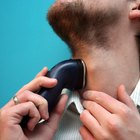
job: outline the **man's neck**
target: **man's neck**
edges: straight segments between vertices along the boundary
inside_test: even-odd
[[[96,46],[97,47],[94,46],[91,52],[84,56],[74,56],[74,58],[80,58],[84,60],[87,66],[87,85],[85,90],[95,90],[99,91],[104,92],[114,97],[116,97],[117,93],[117,90],[118,86],[122,84],[125,85],[127,91],[129,95],[131,94],[135,87],[138,81],[139,77],[139,62],[138,51],[135,46],[133,39],[130,43],[134,45],[131,48],[130,44],[118,42],[118,43],[113,42],[117,45],[112,44],[112,48],[106,49],[102,49],[105,47],[100,48]]]

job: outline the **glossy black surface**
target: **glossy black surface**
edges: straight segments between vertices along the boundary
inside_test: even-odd
[[[75,60],[71,59],[70,60],[66,60],[62,62],[59,63],[55,66],[48,72],[47,77],[54,78],[56,78],[58,81],[57,85],[53,88],[48,89],[42,88],[39,92],[38,94],[44,97],[48,102],[48,103],[49,112],[51,112],[57,103],[59,99],[61,92],[63,88],[67,88],[71,90],[78,90],[83,88],[85,79],[85,67],[83,61],[79,59]]]
[[[85,85],[86,79],[86,67],[83,61],[79,59],[69,59],[71,60],[66,60],[61,62],[56,65],[48,72],[46,76],[50,78],[54,78],[58,81],[56,86],[52,88],[43,88],[37,93],[40,95],[45,98],[48,102],[48,107],[49,113],[53,110],[59,100],[60,94],[61,96],[61,90],[62,92],[63,88],[66,88],[70,90],[78,90],[82,89]],[[21,124],[22,127],[25,128],[29,119],[29,117],[27,116],[25,116],[22,121]]]

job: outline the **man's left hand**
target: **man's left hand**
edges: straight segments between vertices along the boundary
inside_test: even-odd
[[[96,91],[86,91],[83,95],[84,100],[82,105],[86,108],[85,109],[80,116],[81,122],[82,120],[83,125],[80,130],[81,135],[84,140],[105,140],[103,139],[110,140],[140,140],[140,115],[135,105],[130,97],[127,93],[124,86],[122,84],[118,89],[117,95],[117,99],[114,98],[110,96],[105,93]]]

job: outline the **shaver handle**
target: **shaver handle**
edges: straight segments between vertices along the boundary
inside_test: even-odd
[[[41,94],[40,95],[46,99],[47,99],[48,105],[48,112],[50,113],[56,105],[59,99],[59,95],[60,97],[61,92],[60,88],[58,89],[48,89],[48,90],[44,88],[43,87],[40,91]],[[24,116],[20,124],[22,128],[26,128],[27,126],[27,122],[29,121],[30,117],[28,116]],[[60,93],[60,94],[54,94],[53,92],[54,90],[57,91],[55,90],[59,91],[56,93]],[[52,95],[53,94],[53,97]]]
[[[55,66],[48,72],[46,76],[50,78],[56,78],[57,80],[58,81],[56,86],[52,88],[43,88],[37,93],[40,95],[45,98],[48,102],[48,109],[49,113],[51,112],[56,105],[58,101],[63,88],[67,88],[71,90],[77,90],[82,89],[85,85],[85,76],[86,78],[85,70],[85,66],[82,60],[79,59],[75,60],[69,59],[71,60],[66,60],[62,62],[59,63]],[[29,119],[28,115],[27,117],[26,115],[21,122],[21,126],[25,128]]]
[[[58,81],[56,86],[55,87],[46,89],[47,88],[43,88],[37,93],[40,95],[45,98],[48,102],[48,109],[49,113],[51,112],[56,105],[59,99],[61,93],[63,89],[64,88],[68,88],[70,90],[77,90],[82,89],[85,85],[85,66],[83,61],[79,59],[74,60],[70,59],[71,60],[66,60],[58,64],[54,67],[47,73],[47,77],[54,78],[58,79],[56,80]]]
[[[52,88],[43,88],[37,93],[46,99],[48,103],[48,112],[50,113],[56,105],[59,99],[59,97],[63,88],[63,85],[62,84],[58,82],[57,86]],[[26,128],[27,126],[27,122],[29,121],[30,117],[29,116],[25,116],[25,118],[24,116],[20,124],[22,128]],[[47,76],[48,78],[48,75]]]
[[[39,96],[40,95],[46,99],[48,103],[48,111],[49,113],[52,112],[52,111],[56,105],[60,97],[63,87],[63,85],[60,85],[58,82],[59,86],[58,84],[56,87],[49,89],[42,88],[39,92]]]

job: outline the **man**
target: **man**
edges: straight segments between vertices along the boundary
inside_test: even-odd
[[[58,130],[55,136],[55,139],[67,140],[69,139],[76,140],[80,139],[89,140],[102,140],[106,139],[111,140],[140,140],[140,116],[135,105],[140,105],[140,97],[139,66],[139,44],[137,43],[139,39],[138,35],[140,31],[140,5],[139,7],[140,1],[136,0],[101,0],[57,0],[50,10],[48,16],[49,21],[50,23],[61,38],[68,44],[71,49],[74,59],[79,58],[83,59],[85,61],[87,68],[87,85],[80,94],[71,93],[65,111]],[[46,68],[31,82],[22,88],[10,102],[1,109],[0,116],[0,140],[36,139],[40,140],[49,139],[53,139],[67,99],[67,96],[63,96],[59,102],[55,110],[49,116],[47,112],[47,102],[41,97],[35,94],[42,86],[47,88],[55,86],[57,82],[44,76],[47,72]],[[20,122],[24,115],[28,115],[32,118],[28,121],[28,126],[26,130],[21,129]],[[47,124],[43,123],[38,124],[40,118],[47,120]],[[81,103],[79,97],[83,98]],[[131,100],[130,95],[135,103]]]
[[[131,95],[135,103],[136,104],[140,105],[140,83],[138,83],[139,79],[139,51],[140,39],[139,35],[140,31],[140,1],[138,0],[97,0],[57,0],[51,8],[48,14],[48,19],[54,30],[68,45],[72,53],[74,59],[79,58],[84,60],[87,66],[87,83],[84,94],[80,94],[83,99],[83,105],[86,110],[80,115],[81,121],[83,125],[80,130],[83,139],[98,139],[96,140],[109,139],[111,140],[116,139],[133,139],[137,140],[140,139],[140,117],[136,108],[129,96]],[[81,139],[76,128],[80,127],[80,122],[77,121],[79,117],[71,105],[74,102],[78,111],[79,106],[77,103],[77,94],[72,94],[70,98],[69,105],[64,115],[58,132],[56,135],[56,139]]]

